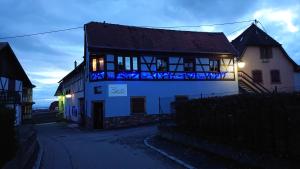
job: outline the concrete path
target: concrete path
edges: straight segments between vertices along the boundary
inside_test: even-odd
[[[60,123],[56,123],[52,124],[38,125],[36,127],[41,145],[44,151],[44,153],[41,164],[41,169],[120,169],[178,169],[183,168],[177,164],[145,146],[143,142],[145,137],[155,134],[156,130],[155,126],[125,129],[109,131],[82,131],[76,128]]]

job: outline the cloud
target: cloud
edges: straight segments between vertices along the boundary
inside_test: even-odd
[[[298,17],[298,9],[274,9],[270,8],[272,9],[261,9],[255,12],[253,16],[255,18],[264,22],[271,22],[277,24],[281,26],[283,30],[286,30],[292,32],[298,32],[299,30],[299,26],[295,24],[295,21]]]

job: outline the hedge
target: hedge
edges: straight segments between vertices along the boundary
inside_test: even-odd
[[[300,159],[300,96],[296,94],[279,94],[275,95],[239,95],[220,97],[197,99],[175,103],[176,113],[175,120],[178,128],[191,134],[227,144],[237,147],[247,148],[262,153],[269,153],[290,158]]]
[[[15,111],[11,109],[9,109],[2,105],[0,105],[0,132],[1,136],[0,147],[0,168],[8,161],[12,159],[15,155],[17,148],[16,134],[15,123]]]

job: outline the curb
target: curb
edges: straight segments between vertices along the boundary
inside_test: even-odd
[[[39,152],[37,158],[33,167],[33,169],[40,169],[41,165],[42,158],[44,154],[44,152],[43,148],[40,143],[39,139],[37,139],[37,140],[39,147]]]
[[[150,144],[149,144],[148,140],[152,137],[154,136],[149,136],[144,139],[144,144],[151,149],[157,152],[173,161],[188,169],[196,169],[196,167],[191,166],[193,165],[188,164],[185,162],[173,156],[158,148],[153,146]]]

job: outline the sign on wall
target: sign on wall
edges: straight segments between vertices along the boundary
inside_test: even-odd
[[[112,85],[108,85],[108,93],[109,97],[122,96],[127,96],[127,84],[110,84]]]

